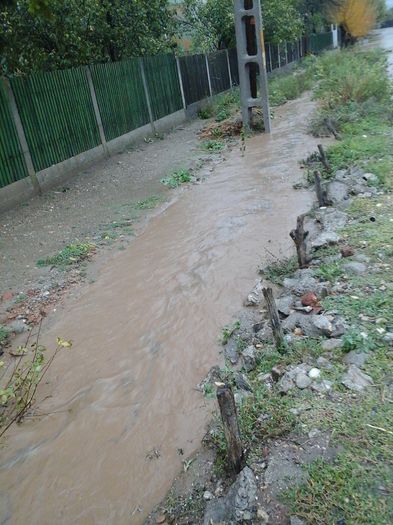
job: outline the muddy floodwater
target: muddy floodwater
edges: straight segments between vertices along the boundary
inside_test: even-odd
[[[126,250],[114,253],[102,265],[96,281],[84,287],[78,299],[70,298],[64,307],[47,319],[43,327],[42,342],[51,347],[58,335],[74,341],[74,349],[62,351],[37,394],[39,418],[31,418],[12,430],[2,450],[0,463],[1,523],[16,525],[105,525],[139,524],[166,493],[185,459],[198,448],[215,403],[207,403],[195,387],[217,361],[220,348],[217,342],[221,329],[240,308],[245,295],[255,282],[257,263],[293,252],[289,234],[298,214],[310,209],[313,197],[309,192],[293,190],[292,184],[300,179],[301,171],[297,161],[314,151],[317,141],[306,135],[305,126],[314,105],[307,96],[276,111],[273,136],[262,135],[248,140],[245,157],[235,147],[228,160],[217,167],[208,180],[181,193],[170,206],[152,218]]]

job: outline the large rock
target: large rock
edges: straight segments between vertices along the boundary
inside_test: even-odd
[[[286,316],[289,316],[292,310],[292,307],[294,303],[294,299],[292,295],[287,295],[277,299],[276,302],[277,308],[279,312],[280,313]]]
[[[255,369],[256,365],[256,360],[257,354],[256,349],[253,345],[249,345],[246,349],[242,351],[242,356],[243,366],[247,373]]]
[[[321,348],[325,351],[331,351],[333,350],[342,348],[344,344],[343,340],[338,338],[333,338],[322,342]]]
[[[344,358],[344,362],[351,365],[355,365],[359,368],[362,368],[369,357],[369,354],[362,352],[357,352],[354,350],[346,354]]]
[[[373,381],[371,377],[362,372],[356,365],[351,365],[346,373],[342,376],[342,384],[351,390],[360,392],[365,388],[373,385]]]
[[[321,248],[326,246],[330,246],[336,244],[340,241],[340,237],[339,236],[336,232],[327,230],[327,231],[322,232],[318,237],[313,240],[311,244],[312,248]]]
[[[204,519],[204,525],[216,525],[221,524],[232,525],[245,522],[252,522],[255,518],[257,514],[257,485],[255,476],[253,472],[249,467],[245,467],[238,476],[235,482],[224,497],[209,501],[206,508]]]
[[[295,312],[282,322],[282,329],[287,332],[293,332],[296,328],[300,328],[305,336],[316,337],[323,335],[330,335],[333,329],[333,325],[328,318],[322,315],[310,315],[299,312]]]
[[[343,228],[346,224],[348,220],[348,215],[344,212],[341,211],[334,208],[327,208],[325,209],[320,209],[316,214],[316,221],[321,224],[324,230],[330,231],[334,231]]]
[[[297,270],[292,278],[285,278],[283,282],[283,286],[298,296],[302,296],[309,292],[313,292],[318,295],[326,289],[326,283],[322,283],[316,279],[313,275],[313,271],[309,269],[305,269],[301,270]]]
[[[334,204],[341,204],[346,203],[349,199],[349,194],[348,187],[345,183],[338,181],[332,181],[327,184],[327,195],[329,200]]]
[[[238,337],[231,337],[226,345],[225,344],[224,350],[224,354],[226,359],[229,360],[232,365],[236,365],[237,364],[239,360],[238,343]]]
[[[350,273],[358,275],[365,273],[367,271],[367,267],[364,263],[360,262],[353,261],[345,264],[342,267],[344,271]]]
[[[261,304],[263,297],[263,292],[262,294],[263,286],[262,281],[258,280],[251,291],[248,295],[244,303],[245,306],[257,306]]]

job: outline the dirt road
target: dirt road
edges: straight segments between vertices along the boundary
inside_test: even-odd
[[[95,283],[84,285],[78,298],[70,298],[62,309],[50,316],[44,323],[42,342],[51,347],[57,335],[74,340],[74,349],[61,354],[48,374],[48,382],[38,392],[40,418],[29,419],[10,433],[0,464],[2,523],[105,525],[139,524],[156,503],[164,496],[184,460],[197,449],[212,408],[194,388],[217,360],[217,341],[222,327],[239,310],[245,291],[253,286],[257,262],[293,252],[288,234],[297,216],[311,207],[312,197],[308,192],[292,190],[293,183],[299,181],[301,173],[297,161],[315,150],[317,141],[306,135],[305,125],[314,107],[308,95],[299,100],[289,103],[276,111],[273,136],[258,136],[248,141],[245,157],[236,148],[227,155],[227,160],[216,167],[207,181],[181,193],[171,204],[150,220],[125,250],[103,255]],[[81,224],[91,213],[98,200],[94,196],[71,222]],[[174,159],[172,141],[159,144],[167,153],[159,158]],[[136,161],[132,155],[122,157],[125,173]],[[92,192],[99,191],[92,167],[90,178]],[[191,137],[197,126],[195,122],[183,134]],[[69,216],[59,214],[57,222],[66,224]],[[108,177],[112,175],[109,161],[105,168]],[[40,218],[46,215],[33,203]],[[29,207],[23,215],[29,217]],[[100,171],[98,181],[105,175]]]

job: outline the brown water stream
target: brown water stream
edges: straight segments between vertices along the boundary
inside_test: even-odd
[[[48,383],[39,390],[39,411],[47,416],[28,420],[20,427],[13,429],[1,454],[0,466],[1,504],[1,523],[40,525],[67,524],[90,525],[139,524],[170,487],[171,480],[182,467],[182,460],[198,448],[212,408],[194,388],[213,364],[217,364],[219,347],[217,341],[221,329],[240,308],[244,296],[254,284],[257,263],[267,259],[267,249],[276,255],[287,254],[292,248],[288,233],[294,225],[296,216],[310,208],[312,197],[309,193],[293,190],[292,186],[299,178],[298,160],[305,157],[315,149],[317,141],[306,135],[304,127],[314,105],[306,96],[276,111],[273,136],[258,136],[248,141],[245,158],[235,148],[206,182],[181,194],[174,203],[151,220],[126,251],[116,253],[104,265],[95,283],[86,286],[78,300],[70,299],[63,311],[53,315],[43,330],[43,343],[52,346],[57,335],[74,340],[74,348],[59,355],[48,375]],[[161,456],[150,461],[145,455],[156,448]],[[180,448],[184,450],[184,457],[177,454]],[[133,513],[138,506],[143,511]]]

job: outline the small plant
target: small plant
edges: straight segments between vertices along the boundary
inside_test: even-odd
[[[191,182],[191,175],[189,171],[190,170],[182,169],[175,172],[170,176],[162,179],[161,180],[160,182],[166,186],[173,189],[179,187],[181,184]]]
[[[298,268],[297,261],[295,257],[275,261],[266,267],[261,269],[260,272],[265,276],[267,280],[274,284],[279,284],[280,286],[283,282],[283,279],[293,274]]]
[[[231,116],[230,110],[227,108],[223,108],[225,109],[221,109],[217,114],[215,119],[216,121],[217,122],[221,122],[227,119]]]
[[[0,325],[0,345],[5,343],[8,338],[8,332],[6,328],[4,326]]]
[[[203,120],[206,120],[212,117],[213,115],[213,110],[212,106],[209,105],[205,107],[200,109],[198,113],[198,117]]]
[[[323,264],[316,270],[315,275],[322,279],[327,281],[334,282],[337,278],[341,276],[343,272],[342,271],[340,264],[339,265],[336,261],[335,263],[327,264]]]
[[[209,141],[205,141],[202,145],[203,149],[204,149],[210,152],[219,152],[223,150],[225,146],[223,142],[218,140],[207,140]]]
[[[214,397],[215,393],[214,387],[212,384],[208,383],[204,385],[204,397],[207,397],[205,398],[210,399]]]
[[[141,210],[148,210],[153,209],[161,202],[161,198],[157,196],[153,195],[153,196],[147,198],[143,200],[138,201],[135,205],[135,208]]]
[[[38,343],[40,330],[39,329],[36,341],[30,346],[28,346],[29,340],[27,340],[26,345],[18,348],[18,355],[20,356],[8,379],[6,379],[8,370],[5,367],[4,362],[0,362],[0,372],[3,371],[1,379],[5,384],[0,390],[0,438],[5,434],[14,423],[21,422],[26,413],[32,406],[38,386],[44,378],[47,372],[60,350],[64,348],[71,348],[73,343],[57,337],[57,346],[50,358],[46,362],[45,357],[46,348]],[[33,355],[30,359],[26,358],[30,350]]]
[[[67,246],[57,254],[37,261],[37,266],[40,267],[51,266],[60,267],[65,267],[77,264],[86,259],[90,257],[95,250],[95,245],[88,243],[80,243],[76,244],[72,244]]]
[[[223,329],[222,334],[221,341],[223,345],[227,344],[232,335],[238,330],[239,330],[241,325],[239,320],[230,325],[226,325]]]

